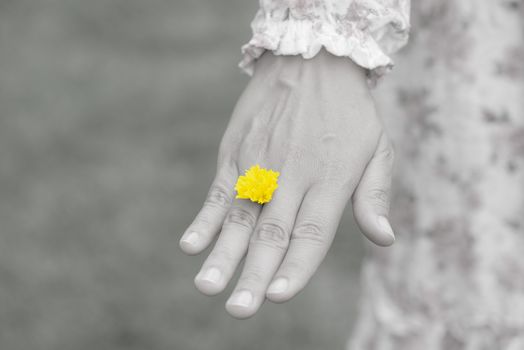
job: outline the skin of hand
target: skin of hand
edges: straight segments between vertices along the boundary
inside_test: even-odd
[[[334,56],[324,50],[311,59],[304,59],[299,56],[277,56],[268,51],[257,60],[254,74],[236,106],[220,145],[216,175],[202,209],[180,239],[181,250],[190,255],[201,253],[218,236],[214,247],[195,278],[196,287],[207,296],[222,292],[245,256],[244,267],[235,289],[226,304],[227,311],[236,318],[246,318],[254,315],[266,299],[277,303],[289,300],[304,288],[325,256],[332,242],[347,202],[352,199],[354,217],[363,233],[373,242],[382,246],[391,245],[395,239],[388,218],[390,189],[393,160],[393,150],[384,132],[366,81],[365,70],[347,58]],[[234,186],[239,175],[254,164],[280,172],[279,185],[270,202],[262,205],[243,199],[235,199]]]

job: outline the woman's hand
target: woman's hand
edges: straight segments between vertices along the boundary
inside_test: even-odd
[[[225,306],[229,313],[238,318],[250,317],[256,312],[266,298],[275,302],[287,301],[303,289],[323,259],[331,244],[347,201],[352,197],[354,216],[363,233],[376,244],[386,246],[394,243],[394,235],[388,220],[390,181],[393,158],[393,152],[377,114],[366,83],[365,71],[347,58],[336,57],[324,51],[307,61],[299,56],[275,56],[268,51],[257,61],[254,75],[237,104],[220,146],[216,176],[203,207],[180,241],[181,249],[188,254],[198,254],[210,244],[215,236],[219,235],[217,242],[195,279],[196,287],[205,294],[213,295],[222,291],[245,255],[246,259],[242,274],[232,295]],[[261,205],[245,199],[234,199],[236,178],[257,162],[263,167],[280,171],[279,184],[271,202]]]

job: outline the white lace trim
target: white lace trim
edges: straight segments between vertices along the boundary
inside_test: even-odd
[[[376,81],[390,70],[394,64],[388,54],[397,50],[407,42],[409,29],[409,14],[403,13],[396,8],[390,8],[377,1],[362,1],[351,3],[343,15],[323,8],[319,9],[314,6],[301,10],[299,15],[295,14],[298,10],[272,4],[272,10],[260,9],[251,25],[253,33],[251,40],[242,47],[243,58],[239,65],[247,74],[252,75],[255,61],[262,55],[265,50],[270,50],[277,55],[301,55],[306,59],[314,57],[323,47],[333,55],[347,57],[368,70],[368,77],[371,85],[375,85]]]

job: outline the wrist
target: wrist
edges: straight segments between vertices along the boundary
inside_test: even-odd
[[[369,88],[367,82],[366,69],[360,66],[347,57],[335,56],[322,48],[313,58],[306,59],[299,55],[276,55],[271,51],[267,51],[255,62],[255,70],[253,78],[266,80],[272,77],[289,85],[293,86],[308,81],[324,82],[328,81],[333,84],[338,85],[343,89],[349,88],[353,91],[369,92]]]

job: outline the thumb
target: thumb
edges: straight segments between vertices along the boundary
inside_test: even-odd
[[[379,141],[379,143],[374,155],[367,166],[361,179],[352,197],[353,211],[356,222],[365,236],[374,243],[381,246],[388,246],[394,243],[395,237],[388,218],[390,202],[391,181],[394,157],[394,152],[392,147],[385,134],[383,133]]]

